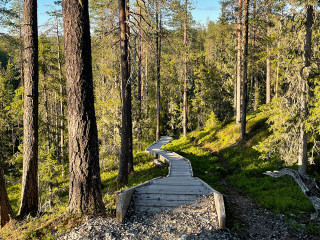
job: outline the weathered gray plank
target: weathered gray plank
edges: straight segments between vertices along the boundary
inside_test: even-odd
[[[152,194],[140,194],[136,196],[137,201],[138,200],[142,199],[145,200],[152,200],[156,199],[170,200],[174,201],[175,200],[194,201],[200,198],[200,196],[198,195],[187,195],[179,194],[175,195],[171,194],[163,194],[156,193]]]
[[[181,200],[177,201],[159,200],[136,200],[135,202],[135,206],[140,207],[138,206],[149,207],[175,207],[182,206],[186,204],[188,204],[192,201],[187,201]]]
[[[137,189],[137,191],[147,189],[152,189],[160,191],[178,191],[182,192],[186,191],[186,192],[190,190],[195,191],[205,191],[209,192],[203,185],[197,186],[184,186],[166,185],[162,185],[153,184]]]
[[[202,184],[198,182],[194,182],[182,181],[173,181],[175,182],[170,181],[167,181],[163,182],[156,182],[152,183],[155,185],[159,185],[174,186],[200,186],[198,187],[202,186]]]
[[[210,193],[206,190],[193,190],[193,189],[186,191],[168,191],[162,190],[160,191],[156,189],[146,189],[140,190],[136,190],[137,194],[145,193],[148,194],[153,194],[158,193],[170,195],[177,195],[181,194],[188,195],[205,195]]]

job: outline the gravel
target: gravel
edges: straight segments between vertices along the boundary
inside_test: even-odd
[[[99,217],[88,219],[85,223],[58,239],[62,240],[95,239],[104,239],[108,240],[125,239],[150,239],[154,240],[159,239],[178,239],[182,240],[193,239],[238,239],[227,230],[221,230],[217,229],[218,221],[214,205],[214,199],[213,194],[202,198],[198,201],[192,204],[183,206],[172,210],[168,210],[157,213],[146,213],[134,214],[134,206],[131,206],[128,212],[128,217],[124,223],[117,223],[115,218],[105,218]]]

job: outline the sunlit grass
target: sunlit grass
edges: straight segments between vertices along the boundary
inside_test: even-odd
[[[0,230],[0,239],[55,239],[57,236],[82,223],[87,218],[84,216],[66,213],[68,197],[68,180],[66,177],[58,182],[56,188],[56,195],[54,208],[50,211],[45,212],[34,218],[30,217],[22,221],[18,221],[14,220],[7,224],[4,228]],[[130,175],[128,185],[123,187],[117,184],[116,182],[118,171],[106,169],[101,172],[101,177],[103,200],[106,207],[106,214],[110,217],[115,217],[116,204],[115,206],[116,193],[118,190],[125,189],[144,182],[159,176],[166,176],[168,173],[168,165],[166,164],[162,167],[154,165],[152,156],[141,151],[142,152],[135,152],[134,157],[135,171]],[[18,211],[20,202],[21,183],[8,188],[8,195],[15,214],[16,215]]]
[[[248,136],[245,141],[240,141],[240,126],[233,123],[224,124],[214,121],[216,125],[212,124],[202,129],[191,132],[187,138],[182,138],[173,141],[169,144],[165,146],[165,149],[177,152],[190,160],[193,167],[195,176],[199,177],[216,189],[223,193],[223,187],[220,186],[219,181],[224,177],[229,184],[237,188],[254,199],[259,205],[276,213],[282,213],[288,216],[292,217],[292,215],[299,217],[303,213],[312,213],[314,210],[310,202],[304,195],[295,181],[287,177],[276,179],[262,174],[269,170],[278,170],[284,167],[283,162],[276,158],[266,159],[259,159],[260,153],[252,148],[268,136],[269,132],[267,130],[266,119],[262,114],[258,115],[253,114],[248,116],[247,129]],[[222,164],[218,157],[214,156],[211,152],[215,152],[225,159],[225,164]],[[228,169],[223,168],[227,163]]]

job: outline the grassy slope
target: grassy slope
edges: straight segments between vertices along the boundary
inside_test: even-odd
[[[252,148],[268,136],[268,132],[264,117],[257,115],[249,115],[247,127],[248,136],[246,141],[240,141],[240,127],[233,123],[222,124],[212,120],[206,128],[194,131],[189,134],[187,138],[183,138],[176,140],[165,146],[165,149],[177,152],[190,160],[194,170],[194,175],[201,178],[213,187],[223,193],[224,189],[219,183],[219,180],[226,178],[229,185],[236,187],[255,200],[257,204],[276,213],[282,213],[290,217],[294,216],[299,217],[314,212],[312,205],[302,192],[296,183],[290,177],[285,177],[278,179],[263,175],[266,170],[280,170],[283,166],[282,162],[276,159],[263,160],[259,159],[259,152]]]
[[[56,234],[60,234],[80,224],[85,220],[85,216],[65,213],[68,199],[68,178],[61,180],[57,187],[60,189],[59,196],[57,196],[59,199],[51,212],[45,213],[38,217],[27,219],[21,222],[17,221],[12,221],[0,230],[0,239],[54,239]],[[128,186],[122,187],[117,185],[116,181],[118,170],[106,170],[102,171],[101,176],[103,199],[106,206],[106,212],[108,216],[115,217],[116,205],[115,206],[116,191],[134,186],[159,176],[166,176],[168,173],[168,165],[166,164],[161,167],[153,165],[153,157],[143,152],[137,152],[134,154],[135,172],[130,176]],[[9,198],[15,214],[17,213],[20,201],[20,194],[21,184],[19,184],[8,188]]]

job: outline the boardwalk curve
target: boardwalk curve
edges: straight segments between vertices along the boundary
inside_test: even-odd
[[[164,150],[160,150],[162,146],[170,142],[172,138],[167,136],[163,136],[160,141],[155,143],[146,149],[146,152],[159,155],[160,159],[169,162],[169,173],[167,177],[150,181],[149,185],[147,185],[136,188],[134,203],[136,212],[156,212],[167,209],[171,210],[177,207],[194,202],[203,196],[212,193],[213,189],[197,178],[193,177],[192,167],[189,160],[176,153]]]
[[[198,200],[205,195],[213,194],[215,202],[214,205],[218,216],[219,226],[221,229],[225,228],[226,217],[224,203],[224,198],[222,194],[215,190],[201,179],[194,177],[190,161],[176,153],[170,151],[160,150],[162,146],[170,142],[172,138],[167,136],[163,136],[160,141],[156,142],[146,149],[147,153],[159,155],[160,159],[169,163],[169,172],[167,177],[154,179],[128,189],[117,192],[117,208],[116,213],[117,217],[117,221],[122,222],[124,219],[130,204],[133,200],[136,213],[155,212],[159,212],[163,210],[172,210],[178,207],[192,203]]]

